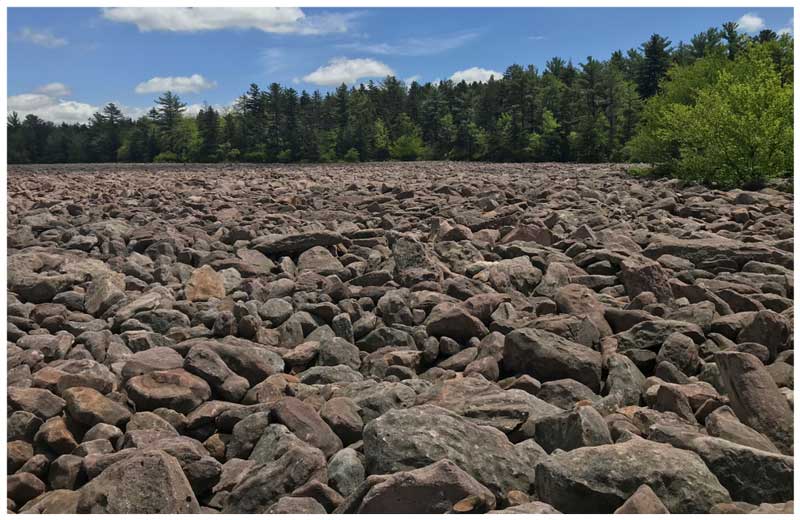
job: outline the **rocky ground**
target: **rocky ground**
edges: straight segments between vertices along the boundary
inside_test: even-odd
[[[12,166],[8,181],[8,511],[32,513],[427,513],[470,512],[525,513],[792,512],[793,470],[793,197],[773,189],[728,192],[627,176],[620,165],[502,165],[458,163],[387,164],[322,166]]]

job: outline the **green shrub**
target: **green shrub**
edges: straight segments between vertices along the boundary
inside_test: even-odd
[[[644,122],[629,146],[633,159],[651,163],[680,178],[726,187],[759,187],[767,179],[791,174],[793,159],[793,118],[792,83],[781,85],[781,76],[765,48],[753,44],[732,63],[715,58],[701,59],[691,66],[678,68],[671,76],[662,93],[650,100],[644,109]]]
[[[343,161],[351,163],[355,163],[360,161],[360,155],[358,151],[354,148],[350,148],[343,157]]]
[[[153,158],[153,162],[160,163],[171,163],[178,162],[178,156],[174,152],[166,151],[158,154]]]
[[[287,163],[292,162],[292,154],[291,150],[285,149],[278,153],[277,157],[277,161],[281,163]]]
[[[266,163],[268,159],[267,153],[263,151],[252,151],[246,153],[242,155],[242,161],[252,163]]]
[[[425,147],[420,136],[418,135],[401,135],[390,147],[390,154],[392,159],[404,161],[414,161],[425,154]]]

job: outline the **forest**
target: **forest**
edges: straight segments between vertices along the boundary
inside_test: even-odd
[[[205,105],[195,116],[186,114],[186,104],[172,91],[159,96],[149,114],[133,121],[111,102],[84,124],[54,124],[33,115],[8,114],[8,162],[15,163],[160,162],[349,162],[395,160],[459,160],[505,162],[640,162],[652,165],[657,172],[719,185],[738,186],[763,183],[767,178],[791,176],[793,160],[793,36],[765,30],[754,36],[744,35],[733,21],[695,35],[689,42],[675,43],[656,33],[638,47],[616,52],[603,61],[590,56],[577,65],[555,56],[540,70],[533,66],[509,65],[502,77],[474,83],[445,81],[408,85],[394,77],[349,87],[343,84],[331,92],[301,92],[273,83],[264,88],[253,83],[232,107],[221,110]]]

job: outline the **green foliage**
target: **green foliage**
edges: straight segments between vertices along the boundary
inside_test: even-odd
[[[375,120],[373,135],[373,150],[375,159],[381,161],[387,159],[389,156],[389,146],[390,144],[388,131],[382,119],[379,118]]]
[[[792,84],[781,85],[781,75],[765,47],[752,44],[738,51],[733,61],[721,61],[715,57],[700,59],[686,69],[672,72],[663,93],[648,102],[643,115],[644,121],[639,133],[629,145],[634,159],[654,163],[677,177],[723,186],[758,186],[771,177],[791,175],[793,161]]]
[[[655,34],[637,48],[615,51],[606,61],[588,57],[579,64],[554,56],[540,72],[536,67],[511,64],[501,76],[482,82],[405,83],[393,77],[354,86],[342,85],[330,92],[299,92],[274,83],[264,88],[252,83],[230,109],[220,110],[205,105],[195,117],[186,113],[186,104],[171,91],[159,96],[149,114],[133,121],[113,104],[107,105],[88,121],[76,124],[56,124],[32,115],[8,115],[8,162],[149,162],[166,158],[182,161],[314,162],[404,160],[575,161],[594,162],[644,160],[656,165],[658,171],[721,184],[759,183],[765,177],[784,174],[791,169],[791,94],[793,74],[793,38],[766,30],[751,38],[729,23],[720,28],[711,28],[673,46],[668,38]]]
[[[285,149],[278,153],[277,157],[277,161],[281,163],[288,163],[292,162],[292,151],[289,149]]]
[[[421,157],[425,154],[425,148],[421,138],[419,135],[401,135],[390,147],[390,155],[392,159],[403,161],[414,161]]]
[[[162,152],[157,155],[153,158],[153,162],[158,163],[170,163],[179,162],[177,154],[168,150],[167,152]]]
[[[354,148],[350,148],[343,157],[343,161],[351,163],[355,163],[360,161],[360,156],[358,150]]]

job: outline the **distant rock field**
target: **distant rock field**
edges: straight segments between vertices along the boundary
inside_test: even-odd
[[[793,195],[775,189],[726,191],[630,176],[623,165],[437,163],[436,162],[317,165],[63,165],[11,166],[8,177],[7,364],[7,510],[16,513],[789,513],[793,512]]]

